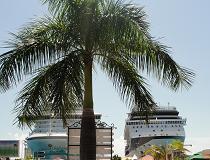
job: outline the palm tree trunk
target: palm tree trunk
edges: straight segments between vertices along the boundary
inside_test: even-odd
[[[85,81],[84,90],[85,88],[84,95],[84,100],[82,118],[81,130],[80,141],[80,160],[96,160],[96,138],[95,119],[93,107],[92,85],[92,58],[88,58],[90,57],[84,59],[85,68],[84,71]]]

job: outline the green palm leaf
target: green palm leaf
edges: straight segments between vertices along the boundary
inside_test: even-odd
[[[18,117],[23,117],[27,118],[28,122],[35,120],[32,118],[41,117],[52,112],[56,115],[60,117],[65,121],[68,116],[77,108],[81,108],[83,99],[83,68],[83,64],[81,64],[80,56],[76,55],[72,56],[73,54],[70,56],[65,58],[65,59],[47,67],[40,69],[37,74],[23,89],[17,101],[18,106],[16,108],[16,112],[19,112]],[[25,119],[21,119],[25,121],[26,123]]]

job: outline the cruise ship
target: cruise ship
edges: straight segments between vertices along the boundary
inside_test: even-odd
[[[35,158],[47,160],[54,160],[61,159],[66,160],[67,158],[67,128],[64,127],[62,119],[57,116],[54,116],[50,114],[47,115],[42,117],[35,121],[35,123],[34,127],[32,131],[27,138],[27,143],[28,147],[31,151],[34,159]],[[68,126],[71,126],[72,124],[81,120],[82,113],[81,111],[80,111],[75,112],[71,117],[71,118],[67,120]],[[96,121],[100,120],[101,118],[101,114],[95,114],[95,117]]]
[[[136,155],[140,158],[142,156],[145,150],[153,145],[163,146],[170,143],[174,140],[179,140],[183,142],[184,142],[185,136],[184,126],[186,125],[186,119],[182,118],[179,114],[179,113],[175,107],[167,106],[169,107],[159,107],[157,106],[154,112],[151,116],[148,117],[148,122],[145,121],[145,117],[144,116],[140,116],[138,112],[134,109],[131,113],[128,113],[128,117],[126,120],[125,128],[124,133],[124,138],[126,142],[125,151],[125,155],[127,156],[131,156]]]

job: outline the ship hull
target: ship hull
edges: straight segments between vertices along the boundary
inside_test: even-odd
[[[125,151],[125,155],[133,155],[137,153],[140,153],[138,154],[143,155],[145,150],[148,148],[149,148],[153,145],[162,146],[166,146],[166,145],[171,143],[175,140],[180,140],[178,141],[184,142],[185,138],[184,136],[157,136],[153,137],[149,137],[133,138],[131,140],[131,144],[132,144],[129,149]]]
[[[63,159],[67,159],[67,136],[44,136],[40,137],[36,137],[28,138],[27,141],[28,146],[31,150],[34,155],[32,156],[36,157],[40,157],[41,159],[50,160],[56,159],[54,160]]]

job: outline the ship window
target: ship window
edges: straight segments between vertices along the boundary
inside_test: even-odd
[[[140,134],[139,137],[141,136]]]
[[[138,132],[137,129],[136,132]]]
[[[173,125],[172,126],[173,128]]]
[[[142,128],[142,126],[139,127]]]
[[[135,126],[132,127],[135,128]]]
[[[161,132],[163,132],[163,129],[161,129]]]
[[[156,127],[158,128],[158,124]]]
[[[152,128],[154,127],[152,126],[151,126]]]
[[[138,126],[137,127],[138,129]]]
[[[155,130],[152,131],[155,132]]]

